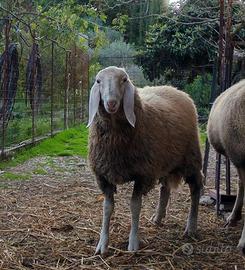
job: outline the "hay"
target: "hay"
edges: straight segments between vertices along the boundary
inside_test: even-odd
[[[245,259],[237,252],[236,248],[241,232],[241,226],[227,230],[223,228],[224,221],[216,216],[213,206],[200,206],[199,227],[199,233],[197,239],[187,239],[182,236],[184,229],[190,202],[188,189],[186,185],[173,193],[165,221],[159,228],[151,223],[150,218],[154,211],[158,195],[158,189],[154,190],[144,199],[140,225],[141,249],[136,254],[126,251],[130,224],[129,202],[131,191],[131,185],[120,186],[115,199],[115,213],[112,217],[109,253],[107,258],[94,254],[99,235],[101,220],[102,202],[103,198],[96,186],[88,168],[82,169],[77,166],[81,159],[73,157],[53,158],[55,165],[51,169],[46,163],[47,175],[33,175],[29,182],[9,183],[9,188],[0,190],[0,269],[58,269],[62,270],[91,269],[225,269],[245,269]],[[15,172],[31,171],[37,166],[41,166],[38,158],[16,168]]]

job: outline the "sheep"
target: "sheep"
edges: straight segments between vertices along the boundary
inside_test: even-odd
[[[139,247],[138,225],[142,203],[142,195],[146,195],[155,185],[158,180],[161,185],[159,200],[156,212],[152,219],[156,224],[160,224],[162,219],[165,215],[166,209],[170,194],[171,187],[177,186],[181,182],[182,176],[189,185],[191,194],[191,205],[185,230],[185,234],[191,236],[196,235],[199,198],[202,185],[202,158],[199,143],[196,108],[190,97],[185,93],[169,86],[147,87],[143,89],[136,89],[125,70],[117,67],[111,66],[102,70],[97,74],[95,82],[91,90],[89,104],[89,153],[88,158],[90,166],[96,178],[99,187],[104,195],[102,227],[98,244],[96,250],[96,254],[104,254],[108,251],[110,219],[114,209],[114,195],[117,185],[132,181],[134,185],[130,204],[131,216],[131,227],[128,247],[128,251],[137,251]]]
[[[245,177],[245,118],[244,120],[245,112],[245,80],[242,80],[225,91],[216,99],[212,107],[209,118],[207,128],[208,140],[217,152],[229,158],[235,166],[238,172],[239,178],[238,188],[236,201],[232,212],[227,220],[227,225],[236,225],[237,221],[241,219],[241,213],[243,204]],[[245,224],[239,242],[238,247],[245,255]]]

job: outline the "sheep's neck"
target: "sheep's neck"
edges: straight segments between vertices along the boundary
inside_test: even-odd
[[[113,129],[116,129],[117,125],[117,120],[115,116],[113,115],[111,115],[111,125]]]

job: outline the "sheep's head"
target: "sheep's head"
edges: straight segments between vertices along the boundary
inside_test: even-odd
[[[88,126],[90,126],[98,110],[99,105],[101,100],[105,109],[108,114],[116,114],[119,108],[121,103],[123,103],[124,112],[127,119],[130,124],[134,127],[136,122],[134,111],[134,98],[135,88],[131,82],[125,70],[117,67],[112,66],[104,69],[99,72],[96,77],[95,82],[92,88],[90,93],[89,108],[89,119]]]

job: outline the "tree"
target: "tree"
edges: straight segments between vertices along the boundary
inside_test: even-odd
[[[125,41],[138,45],[142,45],[144,42],[145,34],[151,24],[153,24],[161,13],[162,7],[166,0],[109,0],[103,0],[99,1],[95,0],[91,0],[90,2],[93,6],[102,11],[106,14],[107,18],[107,25],[111,26],[120,31],[124,34]]]
[[[161,17],[156,24],[153,25],[148,32],[145,39],[146,47],[143,51],[143,65],[146,72],[151,80],[164,74],[166,69],[173,68],[175,71],[172,76],[178,76],[178,70],[188,69],[192,66],[208,65],[216,58],[218,46],[219,24],[219,0],[196,1],[192,0],[188,0],[186,1],[180,1],[179,8],[174,7],[170,7],[168,14]],[[234,4],[234,23],[238,25],[242,18],[240,14],[241,10],[238,6],[241,3]]]

